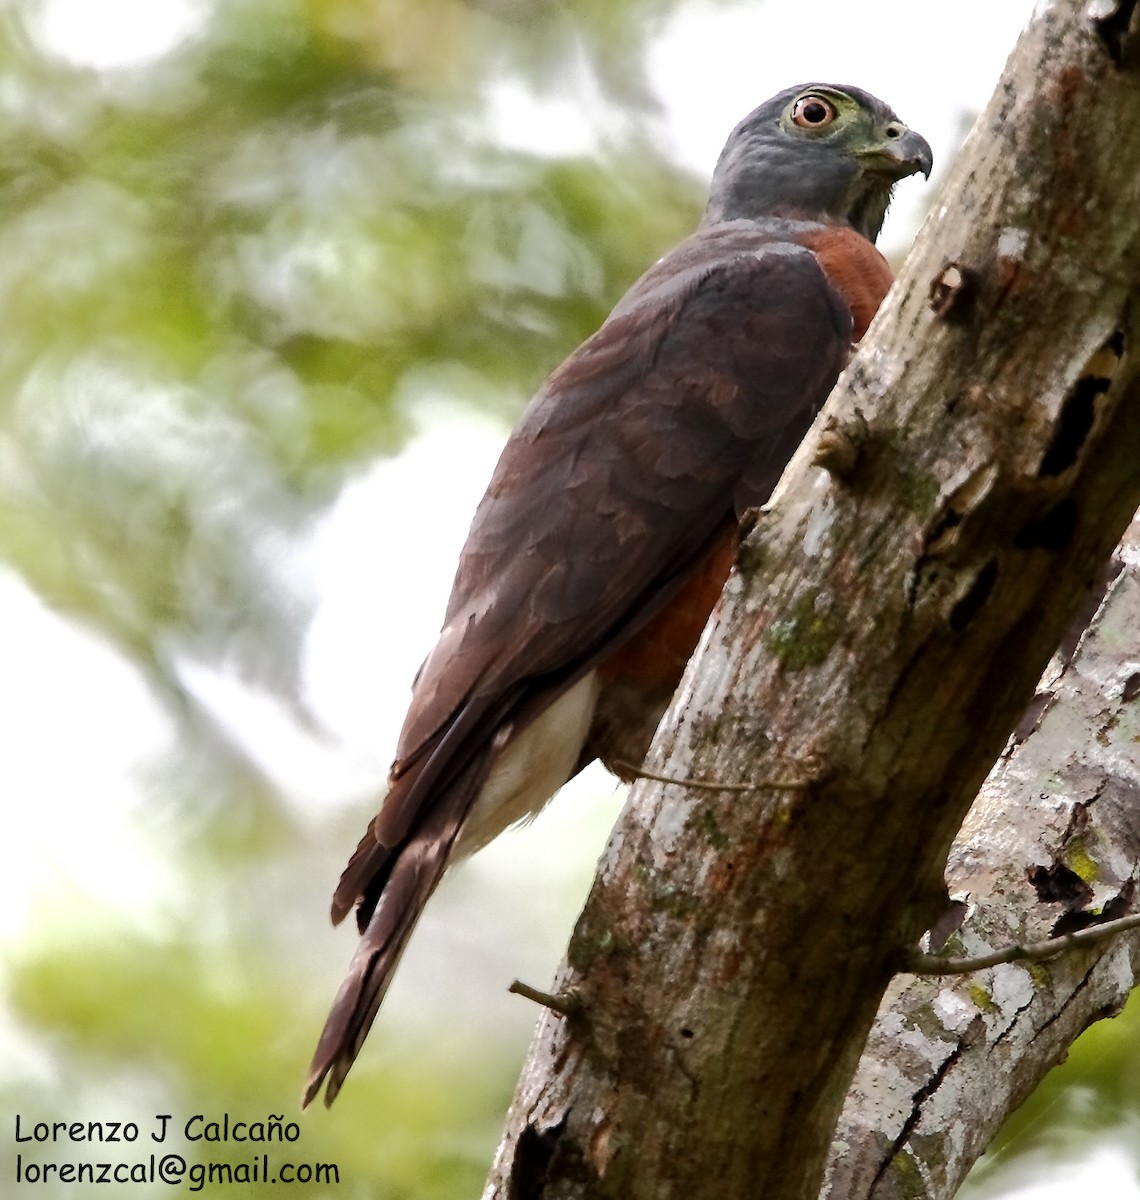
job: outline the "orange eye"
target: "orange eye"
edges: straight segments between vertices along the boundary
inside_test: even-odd
[[[818,95],[810,94],[797,100],[792,111],[792,120],[800,128],[813,129],[824,128],[837,118],[836,108],[830,101]]]

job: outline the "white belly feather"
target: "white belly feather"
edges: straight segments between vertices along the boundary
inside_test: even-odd
[[[460,832],[453,854],[453,860],[470,855],[488,843],[509,826],[536,816],[573,772],[588,734],[598,695],[597,673],[592,671],[558,699],[505,748],[496,761]]]

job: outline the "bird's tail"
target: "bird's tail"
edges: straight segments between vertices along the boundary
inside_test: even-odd
[[[401,849],[392,866],[382,893],[350,963],[347,974],[332,1005],[314,1055],[302,1101],[303,1108],[315,1098],[326,1078],[325,1105],[331,1105],[359,1052],[378,1011],[405,946],[427,902],[443,874],[451,846],[450,840],[416,838]]]
[[[357,1056],[374,1021],[401,956],[425,906],[446,869],[458,833],[487,775],[487,760],[483,754],[450,780],[428,809],[415,832],[393,849],[380,845],[370,827],[340,878],[331,911],[335,924],[356,904],[361,938],[330,1011],[314,1055],[302,1101],[303,1108],[314,1099],[327,1077],[325,1105],[331,1105]]]

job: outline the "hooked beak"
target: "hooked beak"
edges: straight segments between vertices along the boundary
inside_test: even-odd
[[[920,172],[929,180],[933,164],[933,155],[928,142],[921,135],[898,122],[894,122],[887,128],[885,137],[873,147],[867,149],[861,156],[870,161],[868,166],[880,173],[889,175],[895,181]]]

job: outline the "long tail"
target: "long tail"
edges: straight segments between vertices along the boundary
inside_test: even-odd
[[[485,765],[479,762],[457,779],[437,801],[421,828],[397,849],[390,851],[376,843],[369,831],[349,863],[336,892],[340,905],[334,905],[334,921],[345,912],[344,898],[350,891],[359,898],[358,914],[368,920],[322,1031],[310,1068],[301,1106],[308,1106],[328,1079],[324,1100],[329,1107],[337,1095],[370,1030],[405,947],[426,904],[445,871],[455,838],[485,775]]]
[[[359,1052],[378,1011],[405,946],[429,898],[445,869],[450,844],[428,843],[419,839],[405,848],[393,866],[382,895],[350,963],[347,974],[334,1001],[315,1052],[302,1102],[306,1107],[318,1093],[327,1076],[325,1105],[331,1105]]]

